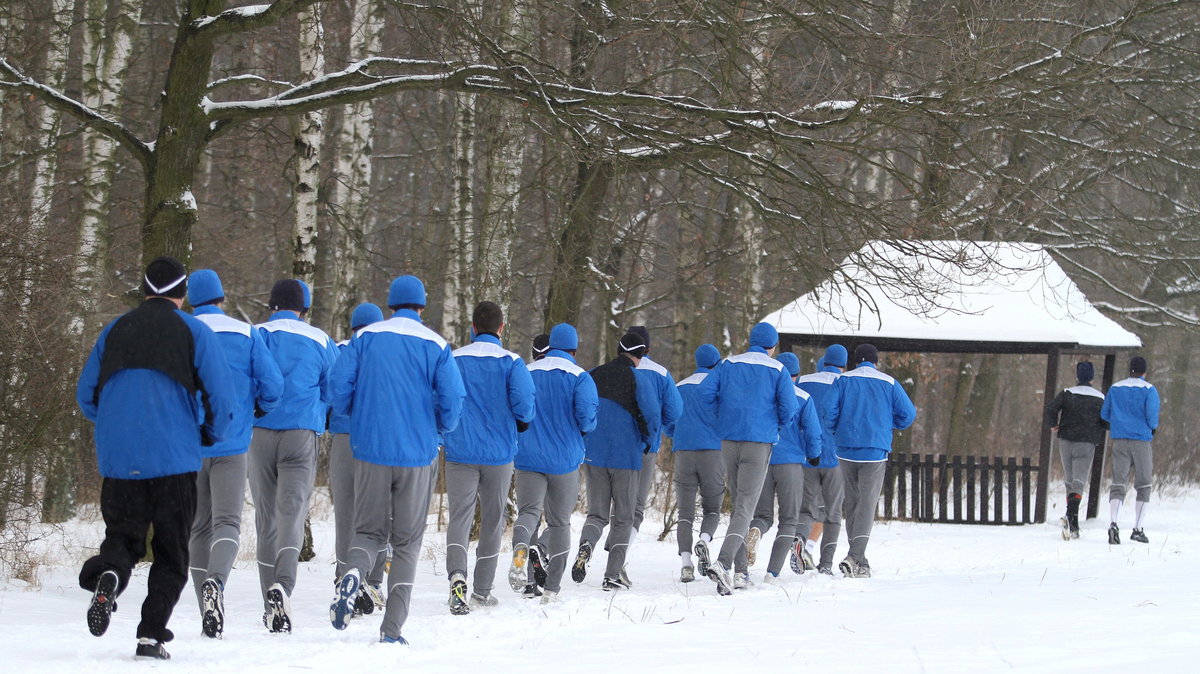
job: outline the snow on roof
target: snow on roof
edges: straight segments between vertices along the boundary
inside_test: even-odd
[[[784,334],[863,338],[870,337],[946,341],[1039,343],[1124,349],[1138,348],[1143,344],[1137,336],[1100,313],[1041,245],[1026,243],[958,241],[873,241],[845,259],[835,277],[763,319]]]

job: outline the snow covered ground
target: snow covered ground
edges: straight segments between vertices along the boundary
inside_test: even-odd
[[[629,565],[634,589],[613,595],[599,590],[603,553],[594,558],[588,580],[578,587],[567,578],[559,603],[544,606],[511,593],[503,579],[503,562],[496,591],[503,604],[465,616],[450,616],[445,604],[444,537],[431,527],[406,634],[411,647],[377,644],[379,615],[359,619],[341,633],[327,622],[332,586],[332,533],[328,521],[315,521],[319,558],[303,565],[293,600],[295,632],[272,636],[262,627],[256,573],[245,549],[228,587],[226,638],[216,642],[200,637],[198,612],[189,586],[172,620],[171,662],[135,662],[132,656],[139,605],[144,595],[146,567],[139,567],[106,636],[93,639],[83,621],[89,595],[75,585],[78,566],[102,536],[102,525],[94,521],[72,521],[57,540],[44,542],[47,558],[36,587],[13,580],[0,587],[0,668],[7,672],[117,672],[145,668],[177,672],[392,671],[633,671],[678,672],[796,670],[807,667],[839,672],[1114,671],[1131,665],[1153,672],[1194,671],[1200,658],[1200,528],[1196,526],[1200,488],[1156,497],[1146,525],[1150,544],[1106,544],[1107,516],[1086,523],[1081,540],[1064,542],[1056,524],[1004,527],[894,523],[877,525],[868,554],[876,577],[856,580],[784,571],[781,586],[762,585],[764,558],[751,572],[757,586],[722,599],[707,579],[681,585],[674,541],[656,542],[647,521]],[[1132,507],[1123,511],[1123,537],[1129,533]],[[1050,510],[1053,523],[1061,514],[1061,493]],[[760,549],[765,553],[773,535],[768,532]]]

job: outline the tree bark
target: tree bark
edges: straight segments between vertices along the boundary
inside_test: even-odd
[[[311,288],[315,286],[318,230],[318,201],[320,178],[323,118],[322,111],[310,111],[294,117],[294,151],[295,179],[293,183],[293,201],[295,213],[292,242],[293,250],[291,275],[307,283]],[[315,5],[302,9],[299,13],[299,42],[300,70],[303,77],[308,80],[316,79],[325,73],[323,29],[319,7]]]

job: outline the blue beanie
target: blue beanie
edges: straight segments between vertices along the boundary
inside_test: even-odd
[[[576,350],[578,347],[578,337],[576,329],[568,323],[561,323],[554,326],[549,333],[550,338],[549,342],[550,348],[559,350],[568,351]]]
[[[799,360],[795,353],[790,351],[785,351],[777,356],[776,359],[782,363],[792,377],[794,377],[798,375],[800,371],[800,365]]]
[[[713,344],[703,344],[695,350],[695,362],[698,367],[707,368],[715,367],[720,360],[720,352]]]
[[[296,279],[297,283],[299,283],[301,287],[303,295],[303,304],[305,310],[310,310],[312,303],[312,294],[309,285],[304,281],[300,279]]]
[[[1087,383],[1093,381],[1094,377],[1094,365],[1090,362],[1084,362],[1077,363],[1076,372],[1077,381],[1081,383]]]
[[[426,294],[424,285],[417,277],[410,275],[404,275],[396,278],[391,284],[389,291],[387,305],[392,308],[403,305],[412,305],[420,307],[426,307]]]
[[[760,322],[753,327],[750,333],[750,345],[768,349],[777,345],[779,340],[777,331],[775,327],[768,323]]]
[[[356,306],[351,314],[350,325],[352,330],[357,330],[361,328],[384,319],[381,309],[375,304],[368,302],[363,302]]]
[[[224,292],[220,279],[215,271],[208,269],[194,271],[189,277],[188,292],[188,302],[194,307],[200,306],[224,299]]]
[[[838,344],[833,344],[826,349],[823,359],[824,365],[835,366],[845,368],[847,364],[848,353],[846,348],[842,345]]]

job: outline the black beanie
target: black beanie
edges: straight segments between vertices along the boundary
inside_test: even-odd
[[[545,333],[534,336],[532,344],[532,355],[535,360],[545,355],[550,350],[549,341],[550,343],[549,335]]]
[[[304,296],[303,289],[298,281],[291,279],[281,279],[275,283],[270,293],[269,306],[272,310],[290,310],[298,313],[304,310]]]
[[[636,326],[632,326],[628,328],[628,332],[640,336],[645,346],[646,352],[649,352],[651,345],[651,341],[648,329],[645,326],[640,325]]]
[[[854,355],[854,365],[864,362],[878,363],[878,349],[873,345],[868,343],[864,343],[859,345],[855,348]]]
[[[1147,371],[1147,362],[1145,358],[1140,356],[1131,357],[1129,368],[1131,374],[1137,376],[1144,375]]]
[[[1087,383],[1093,381],[1094,377],[1094,367],[1092,363],[1086,361],[1078,363],[1076,368],[1077,380],[1080,383]]]
[[[151,261],[146,268],[142,284],[143,293],[147,296],[159,296],[180,299],[184,298],[187,292],[186,271],[181,262],[171,256],[161,256]]]
[[[646,347],[644,339],[632,329],[619,339],[619,348],[620,352],[638,358],[643,357],[646,352]]]

